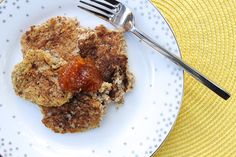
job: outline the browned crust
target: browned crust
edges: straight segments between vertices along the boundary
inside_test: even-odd
[[[22,51],[24,55],[26,51],[30,49],[34,49],[49,50],[51,54],[52,53],[56,53],[57,54],[62,58],[68,61],[70,57],[77,55],[79,51],[77,41],[79,34],[80,30],[79,29],[79,24],[77,20],[64,17],[59,17],[58,15],[58,17],[48,20],[47,22],[37,26],[31,26],[30,30],[25,33],[22,37],[21,39]]]
[[[21,44],[23,48],[22,49],[24,56],[24,60],[27,60],[27,54],[29,50],[34,51],[35,55],[41,50],[47,51],[49,55],[59,58],[65,62],[70,60],[71,57],[79,55],[84,58],[89,58],[94,60],[96,66],[100,72],[104,81],[99,91],[95,93],[75,93],[72,98],[67,100],[62,106],[56,105],[51,105],[54,107],[49,107],[50,105],[44,105],[47,103],[39,103],[32,98],[33,96],[29,93],[28,97],[19,94],[21,92],[16,91],[19,95],[36,103],[42,105],[41,109],[44,116],[42,120],[45,126],[58,133],[79,132],[94,128],[99,126],[103,116],[109,103],[112,101],[119,104],[123,104],[125,93],[133,88],[133,76],[128,69],[128,60],[126,50],[126,44],[122,31],[112,31],[107,29],[103,26],[98,26],[95,30],[79,27],[79,23],[75,19],[71,19],[63,17],[57,17],[47,21],[47,22],[38,26],[34,26],[22,36]],[[17,73],[23,73],[18,70],[22,68],[16,68],[13,73],[13,84],[17,85],[16,78],[19,79]],[[38,84],[27,84],[34,88]],[[14,89],[20,89],[24,86],[20,86]],[[32,66],[27,68],[30,68],[28,69],[32,70]],[[51,88],[51,84],[47,86]],[[31,77],[31,73],[30,75],[27,77]]]
[[[54,132],[59,133],[68,133],[79,132],[98,127],[103,116],[105,111],[104,112],[104,107],[98,100],[94,99],[93,100],[90,96],[84,95],[79,94],[79,95],[74,96],[72,100],[68,103],[64,104],[63,106],[57,107],[52,107],[50,108],[46,107],[42,107],[42,112],[44,115],[44,117],[42,121],[47,127],[52,129]]]
[[[119,31],[113,31],[106,29],[103,25],[96,27],[97,38],[94,39],[94,36],[88,38],[87,42],[79,41],[80,54],[82,57],[88,57],[94,59],[97,67],[100,71],[102,75],[104,81],[112,83],[112,91],[110,92],[110,96],[113,101],[120,104],[123,103],[125,93],[131,89],[132,89],[134,81],[133,75],[129,72],[128,67],[128,60],[126,50],[126,44],[124,39],[123,32]]]
[[[57,57],[53,56],[49,53],[41,50],[30,50],[25,53],[25,57],[23,61],[15,66],[15,68],[12,74],[12,79],[14,87],[16,94],[39,105],[46,106],[59,106],[69,101],[73,94],[69,92],[64,92],[60,87],[58,81],[58,68],[66,64],[66,61]]]

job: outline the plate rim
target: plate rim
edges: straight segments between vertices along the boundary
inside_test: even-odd
[[[160,149],[167,140],[167,139],[170,135],[170,134],[173,130],[175,126],[180,113],[181,108],[182,108],[184,97],[184,87],[185,83],[184,74],[184,70],[180,70],[183,72],[181,72],[183,77],[182,81],[182,85],[181,98],[179,105],[179,109],[176,116],[170,129],[167,133],[163,140],[153,153],[149,156],[152,157],[160,150]],[[180,59],[183,59],[179,44],[175,34],[171,26],[167,20],[164,15],[159,9],[152,1],[153,0],[144,0],[151,4],[157,12],[158,12],[165,22],[170,30],[173,36],[175,41],[176,41],[176,43],[179,53]],[[4,1],[5,0],[0,0],[0,6]]]
[[[183,85],[180,103],[178,113],[177,111],[177,115],[172,126],[171,127],[171,128],[164,139],[161,143],[151,155],[150,157],[155,157],[153,156],[157,153],[167,140],[167,138],[171,135],[169,134],[173,131],[174,127],[175,126],[180,113],[181,108],[182,108],[184,93],[184,83],[185,85],[184,76],[184,70],[182,70],[183,80],[182,80]],[[179,44],[175,34],[170,24],[161,11],[160,11],[158,7],[154,5],[155,4],[151,1],[153,0],[147,0],[155,9],[162,17],[164,21],[165,21],[171,32],[172,33],[179,51],[180,58],[181,60],[183,59]]]

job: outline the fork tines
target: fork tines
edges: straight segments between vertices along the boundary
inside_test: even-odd
[[[109,20],[113,15],[117,8],[119,4],[120,3],[114,0],[80,0],[79,3],[78,7],[83,9],[87,11],[103,18],[106,20]]]
[[[114,5],[113,5],[110,3],[106,3],[101,1],[95,0],[89,0],[91,1],[101,5],[110,9],[115,9]]]
[[[103,0],[111,4],[115,5],[119,5],[120,2],[119,2],[115,0]]]
[[[106,9],[105,9],[102,7],[100,7],[94,4],[90,3],[80,0],[80,2],[86,5],[99,10],[107,14],[111,14],[111,12]]]

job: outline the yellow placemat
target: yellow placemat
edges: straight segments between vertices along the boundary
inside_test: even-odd
[[[183,57],[185,61],[228,90],[232,95],[228,101],[223,100],[185,73],[184,101],[176,124],[170,135],[160,149],[154,156],[159,157],[236,157],[236,99],[235,95],[236,91],[236,0],[153,0],[154,4],[160,9],[172,27],[178,40]]]

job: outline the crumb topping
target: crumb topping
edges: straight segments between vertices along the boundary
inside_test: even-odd
[[[128,67],[128,61],[126,49],[126,44],[122,31],[117,31],[109,30],[103,26],[99,26],[94,29],[86,28],[81,27],[76,19],[61,17],[55,17],[37,26],[33,26],[22,36],[21,41],[24,60],[16,66],[12,74],[12,80],[16,94],[39,105],[43,115],[42,121],[45,126],[57,133],[69,133],[85,131],[99,126],[105,113],[110,103],[122,104],[124,101],[124,94],[133,88],[134,78]]]
[[[49,53],[41,50],[30,50],[26,52],[24,60],[20,63],[16,65],[14,70],[12,74],[12,78],[14,87],[16,94],[20,96],[37,104],[44,106],[58,106],[62,105],[68,101],[72,96],[72,92],[66,92],[61,89],[59,85],[58,78],[58,68],[66,64],[64,60],[53,56]]]

